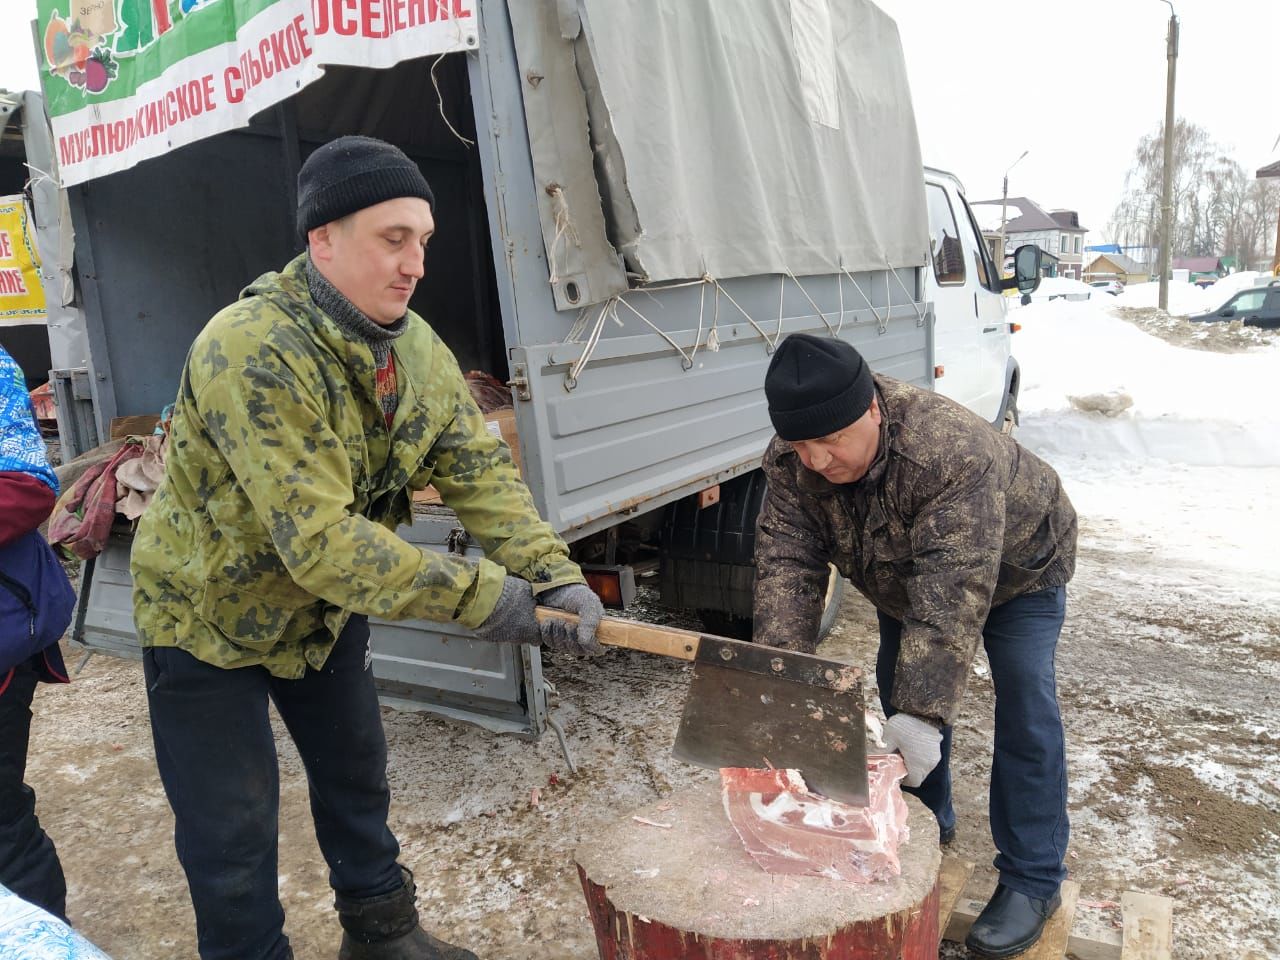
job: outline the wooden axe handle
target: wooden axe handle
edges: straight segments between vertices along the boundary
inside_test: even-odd
[[[603,617],[597,629],[596,637],[602,644],[691,661],[695,658],[701,636],[694,632],[670,627],[658,626],[620,618]],[[577,615],[551,608],[540,606],[535,610],[539,621],[558,619],[577,623]]]

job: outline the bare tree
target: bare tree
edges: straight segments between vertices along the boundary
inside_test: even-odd
[[[1264,256],[1270,230],[1274,230],[1280,184],[1256,180],[1199,126],[1180,118],[1174,129],[1173,171],[1172,252],[1174,256],[1236,256],[1242,266],[1253,264]],[[1124,192],[1108,224],[1115,241],[1123,246],[1160,247],[1160,215],[1163,163],[1163,130],[1158,130],[1142,137],[1135,152],[1135,166],[1126,174]]]

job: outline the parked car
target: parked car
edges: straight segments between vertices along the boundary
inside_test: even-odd
[[[1280,280],[1273,280],[1269,284],[1239,291],[1217,310],[1210,313],[1188,317],[1192,322],[1206,322],[1240,320],[1244,325],[1270,329],[1280,328]]]
[[[1113,295],[1117,295],[1124,291],[1124,284],[1117,279],[1106,279],[1091,281],[1089,286],[1103,292]]]

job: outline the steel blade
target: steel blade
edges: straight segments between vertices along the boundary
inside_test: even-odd
[[[868,804],[864,702],[861,671],[847,664],[810,655],[715,637],[701,636],[693,676],[674,747],[675,757],[705,767],[773,767],[798,769],[812,791],[859,806]]]

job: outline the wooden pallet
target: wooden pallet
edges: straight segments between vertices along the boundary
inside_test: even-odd
[[[1018,960],[1061,960],[1068,953],[1077,960],[1170,960],[1172,953],[1172,900],[1166,897],[1132,892],[1125,892],[1121,898],[1123,928],[1118,930],[1099,919],[1076,915],[1075,911],[1079,888],[1072,880],[1062,885],[1062,905],[1049,921],[1040,940],[1032,949],[1019,956]],[[983,901],[963,897],[963,892],[974,870],[974,864],[944,856],[940,872],[940,929],[945,940],[961,942],[985,905]]]

